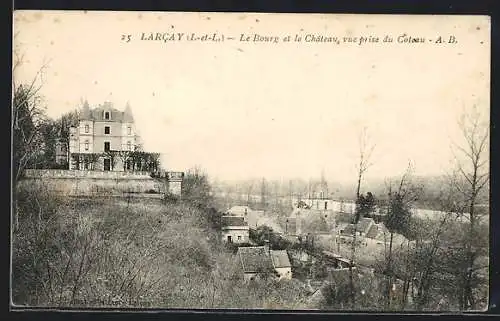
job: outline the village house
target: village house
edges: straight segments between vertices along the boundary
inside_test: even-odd
[[[335,226],[335,216],[333,211],[327,210],[301,209],[295,208],[285,222],[285,234],[291,236],[301,236],[309,234],[315,235],[326,234],[330,234]]]
[[[292,277],[292,272],[291,268],[292,268],[289,258],[288,253],[286,250],[271,250],[271,257],[273,265],[273,266],[275,270],[279,276],[280,279],[291,279]]]
[[[280,279],[291,279],[292,277],[291,264],[286,250],[270,250],[269,245],[264,246],[250,247],[240,247],[237,254],[240,260],[244,276],[245,281],[253,280],[260,277],[267,277],[271,276]]]
[[[379,247],[390,242],[390,233],[382,222],[377,224],[372,218],[361,218],[356,227],[356,237],[357,235],[356,243],[360,245],[369,246],[377,246]],[[338,233],[336,237],[336,242],[351,244],[355,228],[354,224],[344,224],[338,226]],[[400,246],[407,244],[408,240],[402,235],[397,233],[393,233],[393,246]]]
[[[373,219],[369,218],[361,218],[356,226],[353,224],[347,224],[343,226],[339,226],[339,232],[336,237],[338,242],[345,243],[351,243],[355,230],[356,232],[356,236],[360,238],[356,241],[364,244],[366,243],[364,239],[370,236],[374,238],[378,233],[377,227]]]
[[[233,243],[238,244],[249,243],[249,227],[243,216],[221,216],[221,226],[222,240],[227,243]]]
[[[322,194],[317,195],[313,195],[309,197],[305,198],[293,198],[292,200],[293,208],[300,208],[320,210],[329,210],[337,212],[341,212],[354,213],[355,207],[355,202],[348,200],[335,200],[329,197],[327,198],[322,196]]]

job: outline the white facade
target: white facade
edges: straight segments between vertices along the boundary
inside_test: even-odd
[[[307,205],[312,209],[321,210],[331,210],[341,212],[354,213],[355,207],[355,203],[352,201],[340,201],[328,199],[316,198],[305,198],[299,200],[303,202]],[[298,197],[292,200],[294,208],[297,208],[299,201]]]
[[[224,242],[231,243],[241,244],[242,243],[248,243],[249,241],[249,226],[226,226],[222,228],[222,238]]]
[[[125,123],[122,123],[121,130],[121,150],[128,151],[133,151],[138,142],[136,138],[134,124],[129,122]]]
[[[275,270],[278,274],[279,275],[279,279],[285,279],[289,280],[292,279],[292,274],[291,267],[281,267],[279,268],[275,268]]]

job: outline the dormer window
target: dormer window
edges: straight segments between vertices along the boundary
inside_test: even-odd
[[[106,120],[109,120],[110,118],[110,112],[105,112],[105,114],[104,115]]]

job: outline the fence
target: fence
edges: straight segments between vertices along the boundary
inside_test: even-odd
[[[149,172],[139,171],[134,172],[118,171],[108,171],[74,170],[40,169],[26,169],[25,172],[25,177],[28,178],[86,178],[93,179],[91,178],[106,179],[151,179]]]

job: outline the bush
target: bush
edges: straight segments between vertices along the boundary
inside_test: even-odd
[[[176,195],[169,193],[165,193],[163,199],[164,204],[174,204],[179,202],[179,197]]]
[[[263,280],[252,285],[244,285],[241,263],[235,255],[226,251],[216,236],[218,232],[210,228],[211,222],[218,213],[214,209],[211,213],[185,202],[165,204],[144,201],[127,204],[126,200],[108,199],[86,199],[64,200],[48,193],[46,189],[35,190],[31,187],[17,193],[19,223],[13,237],[13,301],[17,304],[33,306],[74,307],[144,307],[179,308],[237,308],[294,307],[302,294],[298,284],[293,282],[274,282]]]

